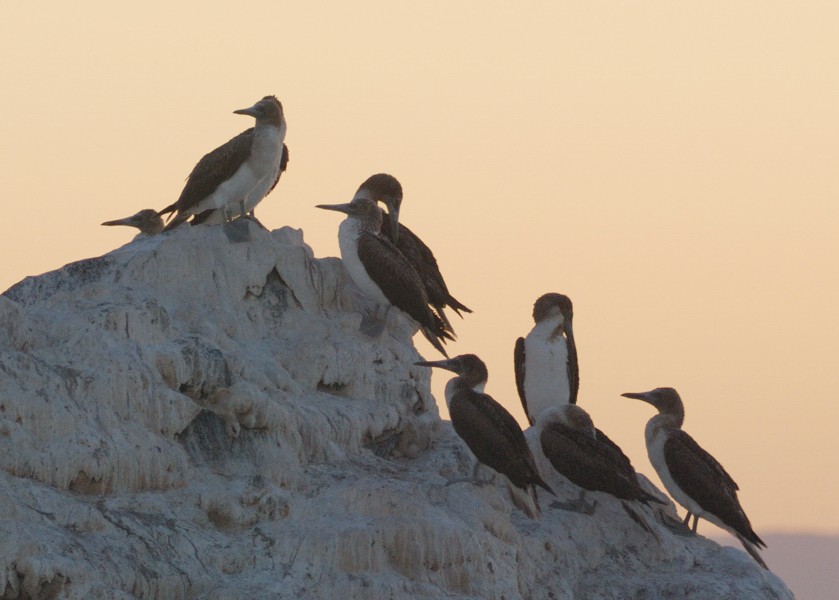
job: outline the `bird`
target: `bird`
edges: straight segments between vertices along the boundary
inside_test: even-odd
[[[474,480],[481,463],[504,475],[513,502],[531,518],[537,519],[541,513],[536,496],[535,487],[537,485],[555,495],[551,488],[540,475],[533,456],[522,431],[514,417],[500,404],[484,391],[488,376],[487,365],[475,354],[463,354],[447,360],[415,362],[418,366],[443,368],[457,374],[446,385],[445,396],[453,427],[458,436],[463,440],[477,459],[473,475]]]
[[[594,508],[582,509],[585,491],[605,492],[621,500],[665,504],[662,500],[645,491],[638,482],[636,473],[629,460],[617,446],[610,442],[605,442],[598,436],[590,415],[582,408],[573,404],[559,404],[543,411],[536,422],[536,437],[541,451],[557,472],[581,488],[577,506],[567,505],[571,509],[590,513]]]
[[[559,293],[545,293],[534,302],[533,312],[534,326],[527,336],[517,338],[514,350],[514,368],[516,384],[520,399],[530,424],[534,425],[542,412],[548,408],[567,403],[576,404],[579,388],[579,370],[577,352],[573,331],[573,306],[569,297]]]
[[[205,224],[221,224],[225,222],[224,209],[216,209],[214,210],[207,210],[193,216],[190,222],[192,225]],[[268,195],[274,189],[279,181],[281,176],[287,169],[289,158],[289,153],[287,145],[284,142],[281,156],[280,169],[272,186],[268,191]],[[255,215],[255,210],[251,209],[248,216],[264,228]]]
[[[235,114],[247,115],[256,118],[256,124],[204,156],[194,167],[178,200],[174,203],[159,211],[159,215],[175,214],[174,218],[164,230],[170,230],[178,226],[192,216],[211,210],[221,210],[225,222],[248,213],[273,189],[279,179],[283,154],[284,140],[287,128],[282,106],[275,96],[266,96],[251,107],[234,111]]]
[[[163,231],[164,225],[163,220],[154,209],[144,209],[126,218],[103,222],[101,225],[106,226],[124,225],[134,227],[140,230],[140,232],[148,236],[155,235]]]
[[[399,222],[399,214],[403,196],[402,186],[396,178],[386,173],[379,173],[371,176],[361,184],[357,193],[365,192],[368,196],[386,206],[388,212],[383,215],[382,235],[394,244],[410,263],[420,276],[431,306],[444,323],[448,331],[453,334],[454,330],[443,309],[449,307],[462,317],[462,312],[471,313],[472,311],[451,295],[432,251],[423,241],[406,226]]]
[[[388,311],[392,305],[404,312],[415,321],[426,338],[443,356],[448,356],[442,345],[445,340],[454,338],[446,331],[441,320],[428,305],[428,298],[419,276],[407,260],[392,243],[380,235],[383,211],[367,193],[366,188],[361,188],[350,203],[329,205],[316,205],[322,209],[343,212],[348,216],[339,227],[339,245],[343,263],[354,283],[366,296]]]
[[[652,417],[646,425],[645,434],[647,450],[650,461],[670,495],[688,511],[684,521],[686,527],[692,514],[694,518],[692,532],[696,533],[699,517],[703,518],[734,535],[748,552],[763,568],[769,569],[757,550],[767,546],[755,532],[739,501],[737,494],[739,487],[719,462],[682,429],[685,414],[683,402],[675,389],[668,387],[661,387],[642,393],[623,393],[623,397],[641,400],[650,404],[658,410],[658,414]]]

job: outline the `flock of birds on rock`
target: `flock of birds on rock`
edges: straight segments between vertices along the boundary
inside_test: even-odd
[[[548,293],[536,300],[533,311],[534,326],[527,336],[516,340],[514,355],[516,386],[530,425],[536,429],[531,446],[513,415],[484,391],[488,376],[486,365],[474,353],[448,358],[443,345],[454,338],[454,330],[443,309],[450,308],[459,315],[470,310],[450,294],[431,250],[398,219],[403,195],[400,183],[389,174],[375,174],[361,184],[350,203],[317,207],[347,214],[339,229],[339,244],[344,265],[356,286],[385,312],[361,324],[363,332],[373,336],[382,332],[389,308],[396,307],[410,317],[445,360],[416,362],[419,366],[443,368],[457,374],[446,384],[445,395],[453,427],[477,459],[472,477],[447,482],[470,481],[480,485],[491,481],[477,479],[481,464],[504,476],[513,502],[533,519],[541,515],[535,491],[536,485],[555,495],[540,473],[534,454],[543,456],[553,469],[581,489],[577,503],[554,503],[550,506],[592,514],[594,507],[583,502],[586,491],[602,491],[620,500],[629,515],[652,534],[652,529],[630,503],[665,504],[663,500],[643,489],[631,464],[619,447],[594,425],[589,414],[576,404],[579,387],[579,370],[573,330],[572,300],[559,293]],[[285,144],[286,124],[281,103],[273,96],[267,96],[249,108],[233,112],[254,117],[257,123],[203,157],[194,167],[178,200],[160,211],[145,209],[130,217],[106,222],[102,225],[130,225],[151,236],[169,230],[189,221],[191,225],[229,223],[242,217],[257,221],[253,209],[277,184],[288,163],[289,153]],[[675,389],[663,387],[642,393],[626,393],[622,396],[647,402],[659,411],[646,425],[646,442],[649,458],[669,494],[688,511],[683,524],[662,522],[678,533],[687,533],[691,515],[694,534],[700,516],[735,535],[758,564],[767,568],[757,549],[766,546],[754,531],[737,498],[738,486],[721,465],[683,430],[684,406]],[[165,226],[162,216],[169,215],[171,222]]]

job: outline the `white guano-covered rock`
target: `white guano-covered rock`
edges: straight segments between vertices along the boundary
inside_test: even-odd
[[[419,357],[412,344],[413,324],[397,311],[390,311],[385,332],[375,340],[359,332],[362,314],[375,308],[357,294],[337,258],[315,259],[299,231],[285,228],[269,233],[244,220],[232,226],[201,226],[136,240],[108,254],[22,281],[0,297],[0,598],[155,598],[166,599],[337,598],[404,599],[425,598],[552,599],[573,598],[792,598],[782,582],[759,567],[744,553],[698,537],[678,537],[661,525],[658,511],[637,507],[653,532],[645,531],[616,500],[596,493],[597,509],[592,516],[549,508],[551,498],[542,492],[543,520],[533,522],[512,506],[500,477],[495,486],[445,485],[447,479],[470,472],[473,457],[439,415],[429,389],[429,370],[412,365]],[[575,497],[578,490],[557,476],[548,479],[563,500]]]

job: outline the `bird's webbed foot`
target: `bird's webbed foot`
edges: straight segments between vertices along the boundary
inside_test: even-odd
[[[585,499],[585,490],[581,490],[580,494],[576,500],[568,502],[554,501],[549,505],[552,508],[575,512],[590,516],[594,514],[598,502],[595,500],[589,503]]]

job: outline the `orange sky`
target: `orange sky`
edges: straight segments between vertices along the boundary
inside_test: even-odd
[[[654,409],[618,395],[665,385],[677,387],[686,403],[686,429],[724,464],[741,486],[741,499],[757,530],[839,532],[839,445],[837,438],[839,303],[839,3],[771,3],[754,1],[725,3],[526,3],[526,10],[508,3],[257,3],[209,8],[214,3],[146,1],[135,10],[104,1],[65,5],[9,4],[0,23],[0,124],[0,194],[7,214],[0,228],[1,288],[71,261],[104,253],[131,239],[129,230],[99,227],[100,222],[173,202],[196,160],[252,123],[231,113],[272,92],[282,100],[289,125],[290,170],[257,212],[268,227],[300,226],[318,256],[337,255],[337,219],[313,208],[316,203],[349,201],[358,184],[373,172],[388,171],[401,179],[406,195],[401,218],[433,247],[454,294],[476,313],[455,324],[460,340],[451,351],[479,353],[490,366],[489,391],[525,424],[512,379],[513,340],[529,331],[532,302],[545,291],[563,292],[573,298],[582,377],[580,403],[630,456],[640,472],[653,476],[643,445],[643,427]],[[434,377],[440,405],[445,374]],[[437,356],[418,336],[422,353]]]

